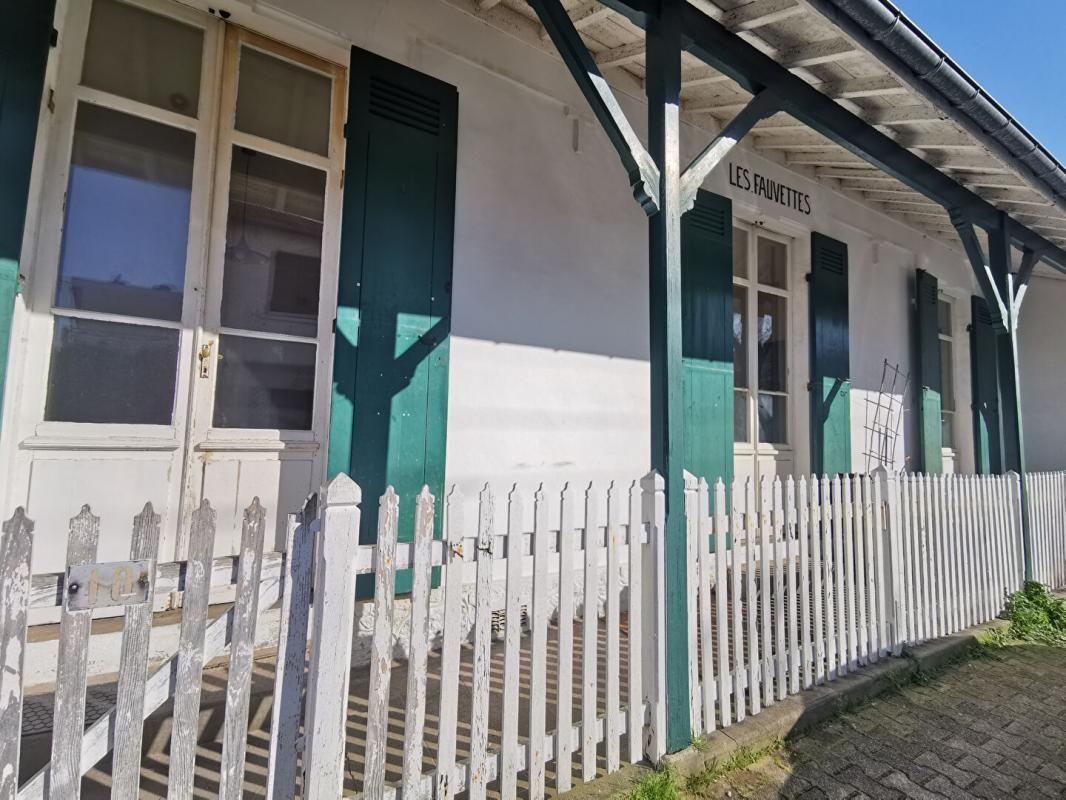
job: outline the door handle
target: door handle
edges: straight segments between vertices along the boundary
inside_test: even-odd
[[[198,356],[199,360],[199,374],[200,378],[205,379],[210,377],[211,353],[212,355],[213,342],[208,342],[201,345]]]

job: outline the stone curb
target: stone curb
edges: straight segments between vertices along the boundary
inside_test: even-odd
[[[724,763],[740,749],[761,750],[779,741],[791,739],[849,709],[865,703],[922,673],[934,672],[962,656],[978,643],[978,637],[989,630],[1006,625],[1004,621],[996,620],[937,640],[913,647],[905,647],[900,657],[890,656],[830,683],[810,688],[776,703],[759,714],[704,736],[701,748],[691,747],[667,756],[664,760],[683,778],[703,772],[715,765]],[[573,800],[591,800],[615,796],[627,790],[652,768],[649,764],[630,765],[616,773],[579,786],[564,796]]]

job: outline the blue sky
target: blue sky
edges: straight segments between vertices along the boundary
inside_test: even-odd
[[[1066,0],[895,0],[896,5],[916,23],[1062,162],[1066,160]]]

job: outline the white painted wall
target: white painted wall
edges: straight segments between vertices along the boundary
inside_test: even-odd
[[[1027,466],[1030,470],[1066,470],[1066,402],[1066,360],[1063,353],[1063,345],[1066,332],[1066,280],[1054,274],[1034,276],[1023,303],[1020,319],[1019,354],[1024,432]]]
[[[527,480],[632,476],[648,467],[646,259],[646,221],[631,198],[618,162],[558,58],[498,31],[441,0],[398,0],[372,7],[288,0],[286,8],[347,36],[359,45],[455,84],[460,92],[460,114],[448,474],[468,492],[484,479]],[[864,468],[866,397],[879,391],[883,359],[908,367],[912,360],[909,334],[913,269],[919,265],[937,274],[945,288],[967,295],[974,289],[969,270],[958,252],[746,150],[732,160],[812,195],[810,217],[730,187],[724,169],[711,177],[705,187],[733,198],[736,215],[795,237],[792,376],[796,464],[808,464],[806,379],[807,328],[805,282],[811,229],[847,241],[851,263],[851,304],[854,466]],[[917,450],[909,407],[904,422],[909,445],[900,442],[897,464]],[[691,155],[707,140],[707,133],[690,126],[684,132],[684,146]],[[622,96],[621,101],[639,131],[646,113],[641,102]],[[580,119],[580,153],[573,149],[574,114]]]
[[[275,0],[280,9],[366,48],[458,86],[459,119],[447,477],[471,497],[486,480],[497,484],[632,479],[649,469],[649,410],[646,218],[632,198],[619,162],[558,57],[492,27],[447,0]],[[810,232],[816,230],[848,242],[850,258],[853,465],[864,470],[866,397],[878,391],[884,358],[910,369],[913,270],[920,265],[938,275],[944,288],[966,298],[974,289],[970,271],[957,251],[742,147],[732,160],[811,195],[812,214],[806,215],[731,187],[724,169],[710,178],[705,187],[733,198],[736,216],[793,238],[792,358],[791,365],[793,459],[798,471],[809,464],[806,285]],[[909,397],[894,466],[901,468],[917,447]],[[640,132],[646,115],[638,87],[630,80],[619,100]],[[139,497],[157,494],[141,482],[176,480],[164,466],[154,472],[137,468]],[[710,134],[689,125],[682,131],[685,150],[693,155]],[[969,382],[968,357],[959,336],[956,384],[964,393]],[[62,567],[61,548],[40,548],[38,571]],[[64,481],[77,485],[76,467],[65,461],[40,468],[73,471]],[[970,469],[972,458],[966,445],[959,451],[959,470]],[[969,444],[968,414],[963,413],[959,442]],[[60,522],[73,514],[57,508],[46,511]],[[306,29],[289,38],[305,47],[309,41]],[[267,505],[293,493],[280,486]],[[8,498],[30,497],[25,488],[14,487]],[[250,498],[231,498],[234,510],[250,502]],[[20,446],[7,433],[9,454]],[[970,401],[960,393],[958,406],[967,410]],[[279,36],[276,15],[267,30]]]

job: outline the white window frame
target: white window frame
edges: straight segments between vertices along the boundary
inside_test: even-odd
[[[746,398],[747,408],[747,441],[733,443],[735,455],[775,456],[793,452],[796,439],[795,418],[795,397],[792,384],[792,367],[794,343],[795,285],[794,272],[795,238],[760,225],[733,218],[734,229],[744,231],[747,238],[747,278],[733,275],[733,287],[744,287],[746,294],[746,323],[745,337],[748,357]],[[758,299],[759,293],[776,295],[786,300],[785,391],[761,392],[758,386],[758,360],[757,319]],[[760,393],[784,397],[786,404],[785,424],[787,441],[779,443],[758,442],[758,397]],[[785,245],[786,252],[785,289],[758,282],[758,241],[760,237]],[[734,388],[734,404],[740,392]]]
[[[220,125],[214,179],[214,193],[209,248],[203,324],[198,330],[196,353],[209,344],[212,363],[208,379],[197,381],[193,387],[193,416],[199,430],[189,432],[200,440],[192,445],[201,450],[226,449],[248,446],[271,449],[323,449],[328,432],[332,357],[332,327],[336,306],[339,259],[344,139],[342,133],[347,99],[343,68],[318,57],[307,55],[259,34],[230,25],[226,28],[222,64],[228,67],[222,76],[219,107],[225,114],[225,122]],[[317,331],[315,337],[262,332],[221,326],[221,308],[233,146],[242,147],[323,171],[326,177]],[[213,421],[220,337],[226,335],[316,345],[315,376],[311,429],[293,430],[215,427]],[[234,126],[238,75],[237,60],[240,47],[248,47],[334,78],[328,154],[323,156],[237,130]]]
[[[199,107],[196,117],[187,116],[79,84],[92,3],[72,3],[63,24],[63,45],[52,103],[55,109],[42,194],[40,231],[34,252],[33,269],[27,280],[27,304],[30,312],[21,430],[31,433],[19,444],[29,449],[180,449],[184,432],[191,375],[189,365],[195,331],[201,318],[207,231],[217,119],[217,73],[221,26],[212,18],[166,0],[121,1],[203,30]],[[54,307],[59,268],[76,112],[79,103],[91,104],[195,133],[195,143],[181,321],[169,321]],[[55,318],[59,316],[129,323],[179,330],[179,343],[171,424],[87,423],[44,420]]]

